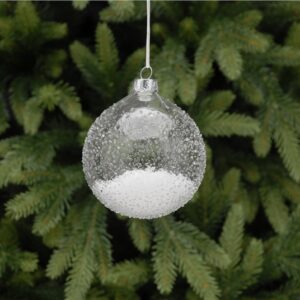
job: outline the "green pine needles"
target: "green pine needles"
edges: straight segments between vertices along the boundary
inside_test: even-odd
[[[0,3],[0,174],[1,203],[0,210],[0,300],[251,300],[298,300],[300,296],[300,44],[300,3],[226,2],[188,2],[152,1],[152,31],[151,60],[155,78],[159,80],[160,93],[174,101],[189,113],[203,133],[207,148],[207,166],[203,183],[189,204],[172,215],[153,220],[128,219],[108,211],[93,197],[84,180],[81,163],[82,144],[91,123],[107,107],[127,95],[133,80],[144,65],[145,51],[145,3],[137,1],[110,1],[104,3],[74,0],[70,3],[9,1]]]

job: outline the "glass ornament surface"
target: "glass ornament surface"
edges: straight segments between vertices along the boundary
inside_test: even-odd
[[[197,190],[203,178],[206,162],[205,146],[200,132],[194,121],[181,109],[175,104],[159,96],[156,79],[136,79],[132,93],[107,109],[97,118],[90,128],[84,144],[82,161],[86,180],[94,195],[108,208],[117,213],[130,217],[145,219],[155,218],[170,214],[187,203]]]

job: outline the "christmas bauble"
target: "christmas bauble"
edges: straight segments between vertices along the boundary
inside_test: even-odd
[[[197,126],[187,113],[171,102],[161,97],[158,93],[157,82],[153,79],[137,79],[134,83],[132,93],[104,111],[94,122],[88,132],[83,149],[83,168],[87,182],[96,197],[108,208],[125,216],[145,219],[149,219],[163,216],[175,211],[189,201],[197,190],[202,180],[205,170],[206,158],[204,142]]]

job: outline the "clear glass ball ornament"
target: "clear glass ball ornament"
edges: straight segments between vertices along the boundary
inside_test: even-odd
[[[158,93],[157,82],[153,79],[137,79],[134,83],[132,93],[104,111],[94,122],[88,132],[83,149],[83,168],[87,182],[96,197],[108,208],[117,213],[130,217],[145,219],[155,218],[170,214],[187,203],[191,199],[201,183],[204,174],[206,162],[205,146],[200,132],[194,121],[181,109],[173,103],[161,97]]]

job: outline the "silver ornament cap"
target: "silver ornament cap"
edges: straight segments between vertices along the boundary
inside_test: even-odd
[[[135,79],[134,84],[133,90],[136,92],[149,92],[153,93],[158,91],[158,87],[157,80],[148,78],[146,79],[141,78],[139,79]]]

